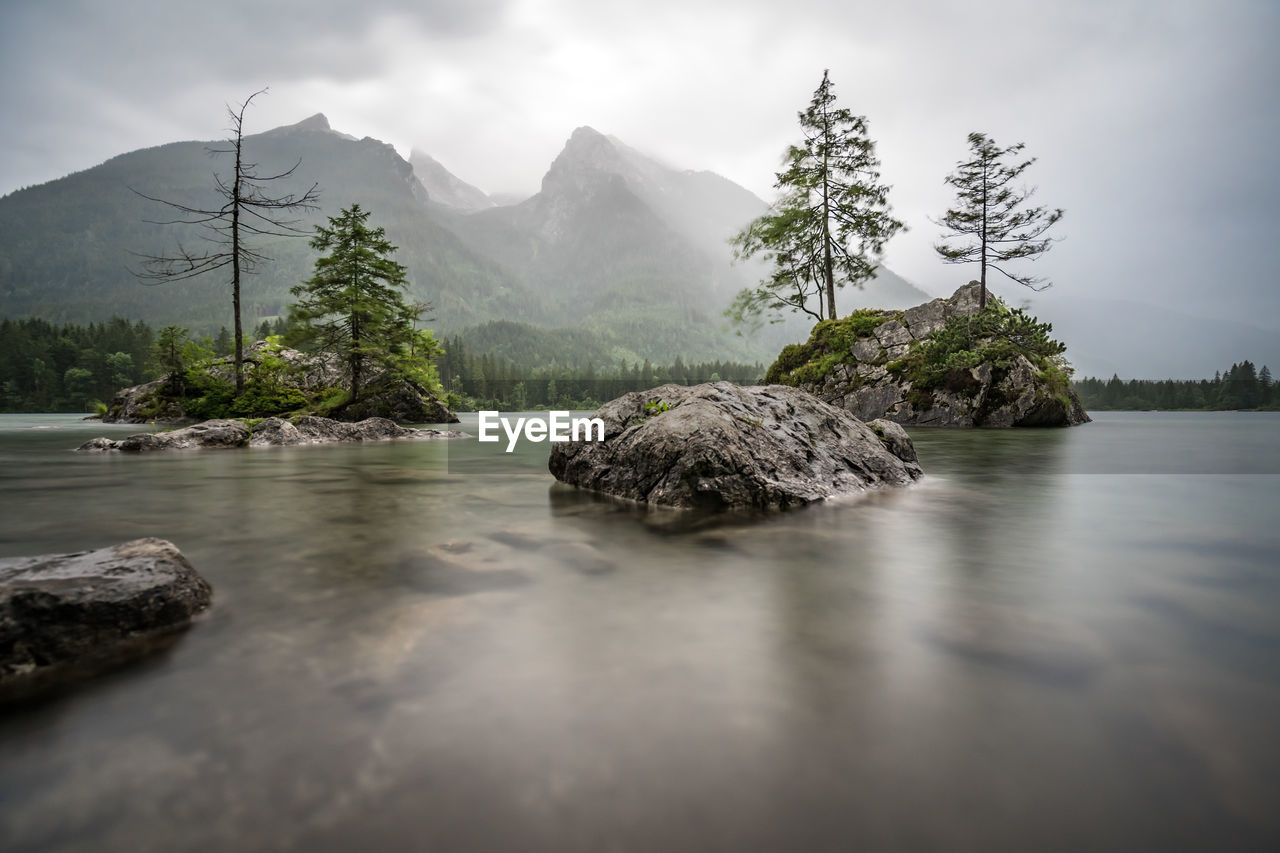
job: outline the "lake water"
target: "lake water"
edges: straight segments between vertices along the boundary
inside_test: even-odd
[[[928,478],[911,488],[751,521],[715,523],[624,507],[556,484],[546,471],[547,445],[522,443],[513,457],[473,441],[110,455],[71,453],[87,437],[136,431],[58,416],[0,416],[0,555],[86,550],[146,535],[172,539],[215,587],[215,606],[168,652],[59,697],[0,715],[0,851],[16,851],[403,850],[653,851],[972,850],[1274,850],[1280,835],[1280,414],[1104,413],[1084,428],[1046,431],[912,431]]]

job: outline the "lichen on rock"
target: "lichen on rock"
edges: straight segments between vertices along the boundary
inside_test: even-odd
[[[865,423],[803,391],[782,385],[745,387],[717,381],[695,386],[667,385],[621,396],[594,412],[605,424],[605,440],[554,443],[548,467],[562,482],[649,504],[682,508],[737,509],[780,509],[878,488],[907,485],[923,475],[904,430],[884,439]]]

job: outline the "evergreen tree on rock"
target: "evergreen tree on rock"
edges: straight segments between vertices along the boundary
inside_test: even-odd
[[[1013,163],[1026,146],[1022,142],[1003,149],[985,134],[974,132],[967,137],[972,154],[968,160],[959,162],[955,171],[944,179],[957,191],[956,206],[935,222],[950,231],[935,248],[945,263],[980,263],[980,310],[986,306],[988,267],[1037,292],[1052,285],[1045,278],[1013,272],[1005,264],[1019,259],[1034,260],[1050,248],[1054,238],[1045,237],[1047,230],[1062,218],[1065,211],[1027,204],[1035,189],[1018,188],[1014,182],[1035,162],[1035,158]]]
[[[397,248],[386,239],[384,227],[368,227],[369,212],[355,204],[329,219],[329,226],[318,226],[310,246],[326,254],[316,260],[313,277],[291,289],[300,300],[291,307],[290,322],[297,340],[319,351],[335,355],[345,366],[350,379],[350,402],[357,402],[367,379],[378,373],[410,371],[440,352],[430,333],[416,330],[414,324],[422,307],[406,302],[406,268],[390,258]]]
[[[864,116],[856,116],[847,108],[838,107],[827,70],[807,109],[798,115],[804,141],[787,149],[783,171],[777,173],[775,187],[781,194],[771,210],[751,223],[731,240],[737,260],[760,255],[773,263],[772,274],[755,287],[741,291],[727,314],[738,322],[787,309],[806,313],[818,320],[836,318],[835,289],[847,285],[861,287],[875,274],[884,246],[904,225],[891,215],[887,197],[889,187],[880,182],[879,164]]]

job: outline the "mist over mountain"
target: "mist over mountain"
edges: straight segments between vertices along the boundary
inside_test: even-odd
[[[210,155],[210,149],[225,148],[225,142],[175,142],[123,154],[93,168],[3,197],[0,207],[0,314],[82,322],[105,319],[113,314],[160,324],[176,323],[203,330],[231,324],[228,283],[216,273],[185,282],[150,286],[140,283],[129,271],[141,266],[143,255],[170,253],[180,244],[196,252],[209,247],[206,231],[188,226],[154,224],[174,217],[175,211],[138,196],[137,192],[197,207],[220,207],[213,174],[226,175],[232,167],[228,157]],[[439,321],[463,325],[526,309],[530,297],[495,264],[469,251],[452,233],[431,218],[426,203],[428,195],[409,165],[387,144],[368,138],[358,140],[330,129],[321,114],[300,123],[244,137],[244,157],[267,176],[298,166],[291,178],[270,185],[273,193],[302,192],[314,183],[320,183],[320,209],[298,215],[297,224],[307,237],[266,239],[256,243],[273,259],[244,280],[245,321],[280,313],[292,299],[288,289],[310,275],[316,255],[307,244],[313,226],[355,202],[374,212],[371,223],[386,226],[389,238],[401,248],[396,258],[409,267],[412,297],[433,301]]]
[[[300,122],[244,137],[245,157],[267,175],[297,167],[291,178],[271,186],[272,193],[303,192],[315,182],[320,186],[320,208],[296,218],[303,233],[355,202],[372,212],[371,223],[385,227],[409,273],[412,298],[433,303],[432,326],[445,335],[484,326],[486,341],[498,330],[514,338],[511,348],[546,351],[546,330],[572,328],[566,359],[690,359],[771,360],[780,346],[807,335],[809,322],[801,318],[744,335],[730,328],[722,312],[738,290],[759,280],[766,270],[760,262],[733,264],[728,238],[767,208],[764,200],[719,175],[670,167],[588,127],[575,129],[543,177],[540,192],[515,204],[500,204],[420,150],[407,161],[385,142],[336,132],[322,113]],[[206,236],[191,226],[156,224],[174,213],[137,193],[199,207],[218,206],[213,175],[229,173],[229,157],[212,155],[224,142],[188,141],[129,152],[87,170],[0,198],[0,314],[82,323],[117,315],[206,331],[230,324],[229,285],[215,274],[185,282],[147,287],[131,274],[147,255],[207,247]],[[281,314],[292,300],[288,289],[310,275],[316,255],[303,239],[270,238],[258,244],[273,259],[244,280],[245,322]],[[865,305],[900,308],[926,300],[926,295],[886,270],[864,291],[841,291],[842,310]]]
[[[496,202],[479,189],[461,180],[428,154],[417,149],[412,149],[409,160],[415,175],[426,191],[430,201],[459,211],[475,211],[495,206]]]

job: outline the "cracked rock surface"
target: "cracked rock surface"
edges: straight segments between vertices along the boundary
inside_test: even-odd
[[[553,443],[548,467],[557,479],[570,484],[645,503],[682,508],[735,508],[780,509],[878,488],[907,485],[923,475],[905,431],[889,423],[890,433],[874,427],[800,389],[779,385],[743,387],[722,381],[692,386],[670,384],[616,398],[594,413],[605,423],[605,441]]]
[[[79,447],[80,451],[108,452],[113,451],[135,452],[174,449],[282,446],[343,442],[378,441],[396,439],[448,439],[470,437],[462,431],[402,427],[388,419],[376,417],[353,423],[338,421],[315,416],[305,416],[292,421],[272,417],[261,420],[251,428],[245,421],[233,419],[209,420],[187,427],[166,432],[140,433],[116,440],[101,437],[92,439]]]

